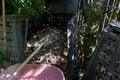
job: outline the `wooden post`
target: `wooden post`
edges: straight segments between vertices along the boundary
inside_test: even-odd
[[[3,25],[4,37],[4,48],[5,56],[6,60],[8,60],[8,56],[7,45],[7,36],[6,27],[6,23],[5,10],[5,0],[2,0],[2,15]]]

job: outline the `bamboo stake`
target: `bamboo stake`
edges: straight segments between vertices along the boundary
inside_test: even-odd
[[[7,44],[7,36],[6,27],[6,23],[5,10],[5,0],[2,0],[2,13],[3,17],[2,18],[3,22],[3,26],[4,36],[4,45],[5,57],[8,62],[8,57]]]

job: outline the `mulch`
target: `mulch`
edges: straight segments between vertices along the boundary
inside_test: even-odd
[[[40,30],[36,33],[36,35],[35,33],[29,41],[27,41],[27,46],[25,52],[25,56],[27,59],[29,55],[31,55],[33,51],[37,48],[39,43],[42,43],[46,40],[50,40],[49,43],[45,44],[45,46],[40,50],[39,51],[29,62],[29,63],[34,64],[50,64],[56,66],[61,69],[64,73],[65,76],[67,71],[66,69],[67,65],[67,53],[68,55],[67,46],[67,37],[66,32],[65,30],[61,30],[56,28],[48,28]]]

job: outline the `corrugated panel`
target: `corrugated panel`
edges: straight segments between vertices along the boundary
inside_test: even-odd
[[[21,28],[25,28],[25,25],[22,24],[25,22],[18,20],[14,20],[13,17],[9,16],[7,16],[6,24],[7,30],[7,40],[8,52],[8,56],[11,62],[14,63],[22,62],[24,59],[24,43],[23,30],[22,32],[23,29]],[[4,54],[4,41],[3,30],[2,21],[0,21],[0,52],[1,50]]]
[[[7,44],[8,48],[14,47],[17,47],[15,41],[13,40],[11,41],[9,41],[7,42],[8,46]],[[2,40],[1,39],[0,46],[3,46],[4,45],[4,41]]]

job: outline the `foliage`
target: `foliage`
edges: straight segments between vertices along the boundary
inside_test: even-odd
[[[105,10],[107,3],[108,0],[95,0],[92,2],[87,2],[92,0],[82,0],[82,5],[80,13],[81,17],[79,18],[81,19],[80,22],[79,27],[80,25],[80,34],[82,46],[82,54],[84,54],[84,60],[83,62],[86,68],[88,62],[92,55],[98,41],[98,39],[103,27],[102,24],[103,26],[103,22],[105,15],[106,12],[108,15],[108,20],[110,17],[111,21],[115,20],[116,16],[117,17],[117,21],[120,21],[120,17],[119,14],[120,12],[116,13],[117,10],[115,9],[114,8],[113,12],[109,11],[105,11],[106,9]],[[116,1],[120,1],[119,0],[115,0],[115,5],[120,6],[120,3]]]
[[[44,0],[7,0],[5,1],[6,7],[6,14],[15,14],[22,15],[26,17],[35,15],[40,14],[40,13],[45,11],[45,9],[44,5],[45,7]],[[2,7],[0,7],[1,11],[2,9]],[[0,4],[2,5],[1,2]],[[2,14],[1,12],[0,14]]]
[[[13,2],[12,4],[13,0],[5,0],[5,5],[6,11],[6,15],[10,14],[14,14],[12,13],[16,12],[16,8],[13,4]],[[0,15],[2,15],[2,0],[1,0],[0,5],[1,5],[0,8],[0,12],[1,10]]]
[[[100,27],[99,27],[98,23],[101,16],[103,16],[104,10],[103,5],[102,7],[103,3],[103,0],[98,1],[98,0],[97,1],[95,0],[94,1],[93,3],[89,3],[88,5],[87,0],[85,3],[85,0],[82,0],[82,8],[80,12],[81,16],[80,19],[81,19],[79,23],[80,31],[79,29],[81,39],[82,47],[82,54],[84,54],[84,59],[83,63],[85,64],[82,64],[86,67],[89,61],[89,60],[93,54],[93,52],[96,46],[98,39],[99,34],[98,32],[100,31],[98,31]]]

